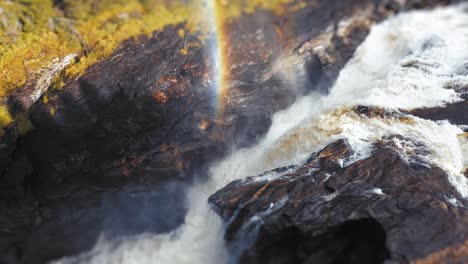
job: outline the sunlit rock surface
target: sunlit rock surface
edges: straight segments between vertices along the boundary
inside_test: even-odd
[[[197,33],[186,30],[187,24],[169,26],[150,35],[128,40],[106,58],[89,67],[79,78],[68,79],[60,90],[51,90],[39,99],[34,94],[43,94],[43,88],[25,86],[8,95],[4,101],[14,118],[0,133],[0,253],[0,263],[39,263],[89,250],[102,232],[109,237],[146,231],[159,233],[174,229],[182,222],[185,214],[184,191],[194,178],[202,177],[208,165],[227,153],[232,146],[250,146],[261,138],[270,127],[272,114],[292,104],[297,96],[316,91],[327,93],[338,73],[367,34],[372,24],[400,11],[443,4],[449,1],[359,1],[307,1],[313,4],[283,15],[263,10],[231,20],[226,26],[227,53],[230,70],[224,111],[218,114],[213,104],[216,96],[211,88],[213,81],[209,50]],[[319,159],[319,167],[332,173],[343,170],[333,157],[351,153],[341,142],[338,153]],[[395,163],[396,168],[413,173],[413,167],[406,167],[393,151],[381,146],[375,154]],[[381,236],[369,240],[377,239],[374,261],[400,249],[397,244],[384,250]],[[437,245],[428,245],[418,251],[411,251],[408,256],[422,258],[442,248]],[[452,190],[439,177],[443,172],[430,170],[436,176],[434,185],[448,191]],[[367,208],[366,197],[353,196],[355,207]],[[369,217],[370,226],[389,237],[387,230]],[[343,214],[340,221],[330,222],[331,228],[351,218]],[[330,190],[316,182],[321,194],[328,195]],[[375,158],[371,157],[369,169],[378,170]],[[227,232],[234,236],[243,220],[239,219],[238,226]],[[414,177],[420,177],[425,170],[416,170]],[[266,198],[258,201],[269,205],[273,202]],[[246,252],[246,261],[257,261]],[[267,244],[264,254],[276,246]],[[433,202],[437,199],[429,195],[426,201]],[[337,183],[336,189],[348,190]],[[356,171],[366,170],[354,164]],[[397,188],[395,196],[404,193]],[[362,222],[350,222],[360,227]]]
[[[278,169],[273,173],[277,174],[276,179],[266,179],[262,175],[231,183],[209,198],[216,209],[228,223],[225,238],[230,242],[231,250],[240,255],[240,263],[381,263],[386,260],[402,263],[415,261],[419,263],[431,263],[430,259],[437,259],[436,263],[463,263],[466,259],[466,250],[454,248],[464,248],[466,243],[468,223],[468,213],[466,200],[462,198],[448,181],[447,176],[441,169],[425,165],[415,157],[403,157],[397,148],[385,142],[376,143],[370,157],[342,168],[344,161],[352,155],[353,151],[343,139],[331,144],[311,157],[304,165]]]

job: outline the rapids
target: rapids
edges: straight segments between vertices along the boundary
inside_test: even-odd
[[[182,226],[168,234],[146,234],[112,240],[101,239],[91,251],[78,256],[60,260],[55,263],[171,263],[175,264],[190,263],[211,263],[215,264],[235,262],[226,250],[223,238],[224,228],[222,221],[213,211],[207,201],[208,197],[223,186],[234,180],[258,174],[280,166],[302,163],[313,152],[340,138],[347,138],[356,152],[354,159],[346,162],[352,163],[371,154],[372,143],[389,135],[401,135],[423,145],[429,152],[420,158],[429,166],[439,166],[447,172],[450,181],[464,197],[468,197],[468,182],[461,172],[467,165],[467,145],[459,140],[462,129],[446,121],[435,122],[404,114],[400,111],[424,107],[440,106],[461,100],[458,94],[449,88],[468,84],[468,7],[463,5],[426,11],[414,11],[393,17],[373,27],[368,37],[360,46],[352,59],[342,71],[328,95],[313,93],[299,99],[287,109],[275,114],[269,132],[257,145],[250,148],[234,150],[229,156],[211,168],[209,180],[194,184],[185,196],[189,211]],[[395,116],[368,118],[350,110],[357,105],[374,106],[397,114]],[[404,150],[416,147],[408,142],[394,142]],[[406,118],[397,118],[401,114]]]

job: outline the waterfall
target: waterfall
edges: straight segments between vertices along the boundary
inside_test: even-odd
[[[446,121],[436,122],[419,118],[406,114],[401,110],[409,110],[417,108],[441,106],[461,100],[458,94],[449,87],[468,85],[468,6],[463,5],[430,10],[409,12],[395,16],[373,27],[368,37],[360,46],[353,57],[342,71],[328,95],[311,94],[300,98],[287,109],[276,113],[270,130],[256,146],[236,150],[210,169],[210,178],[206,181],[197,183],[188,191],[186,198],[189,208],[184,224],[168,234],[145,234],[109,241],[101,239],[92,250],[81,255],[56,261],[59,263],[165,263],[178,264],[211,263],[216,264],[232,262],[223,239],[224,227],[222,221],[213,211],[207,202],[209,196],[231,181],[258,174],[280,166],[302,163],[313,152],[340,138],[347,138],[356,153],[351,163],[370,155],[373,142],[391,135],[401,135],[412,141],[407,143],[402,139],[392,139],[403,149],[414,148],[413,141],[421,144],[428,151],[420,158],[429,166],[439,166],[447,172],[450,181],[463,196],[468,197],[468,183],[462,172],[466,165],[467,147],[459,141],[458,135],[462,133],[462,129]],[[389,116],[365,117],[351,110],[358,105],[372,106],[395,114]]]

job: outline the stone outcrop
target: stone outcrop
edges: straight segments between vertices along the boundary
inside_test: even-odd
[[[447,120],[454,124],[460,125],[464,125],[468,124],[468,85],[463,85],[465,86],[447,87],[449,89],[454,89],[460,96],[461,101],[454,103],[448,104],[442,107],[437,107],[420,109],[416,109],[410,112],[414,115],[422,118],[434,120]]]
[[[382,263],[386,261],[390,263],[462,263],[466,261],[467,252],[463,249],[468,235],[468,213],[466,200],[461,197],[449,182],[446,173],[437,167],[425,166],[415,157],[404,157],[392,145],[384,141],[375,143],[371,156],[342,168],[343,161],[354,152],[344,140],[339,140],[315,154],[303,165],[277,169],[278,177],[273,180],[262,180],[262,176],[252,177],[245,181],[233,182],[210,197],[210,201],[218,212],[229,223],[225,236],[230,243],[231,250],[239,255],[241,263]]]
[[[218,116],[213,106],[214,97],[210,61],[207,56],[207,47],[197,34],[178,34],[186,25],[170,26],[149,36],[126,41],[108,58],[90,67],[81,77],[68,80],[61,90],[44,91],[44,87],[27,86],[15,92],[8,100],[10,112],[22,114],[10,124],[0,136],[0,257],[0,263],[40,263],[53,259],[75,254],[91,248],[101,232],[109,236],[147,231],[160,232],[171,230],[181,223],[185,214],[184,191],[193,179],[193,175],[201,175],[209,164],[224,154],[233,145],[248,146],[256,142],[269,128],[273,113],[290,105],[298,95],[315,90],[326,92],[339,71],[344,65],[367,34],[371,24],[404,9],[433,6],[448,1],[322,1],[284,16],[276,16],[269,12],[259,11],[255,14],[245,15],[226,26],[227,38],[230,42],[228,54],[232,66],[225,112]],[[316,49],[318,44],[323,46],[319,53]],[[340,23],[344,18],[352,23]],[[187,43],[193,44],[184,52]]]

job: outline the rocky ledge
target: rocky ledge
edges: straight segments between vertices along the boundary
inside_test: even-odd
[[[438,167],[427,166],[415,156],[402,155],[389,138],[374,144],[372,152],[369,157],[347,165],[354,152],[346,140],[338,140],[311,156],[303,165],[282,168],[257,176],[231,183],[209,198],[210,202],[228,224],[225,236],[233,253],[238,255],[241,263],[419,263],[467,263],[468,205],[449,182],[446,173]]]
[[[165,232],[178,226],[184,220],[184,190],[191,182],[196,171],[203,171],[212,161],[226,153],[231,145],[248,146],[255,142],[269,129],[272,113],[290,105],[298,94],[316,90],[326,92],[338,72],[350,58],[355,49],[366,36],[371,25],[402,10],[446,4],[448,0],[375,1],[371,0],[347,1],[310,1],[312,5],[281,17],[263,10],[261,15],[249,14],[235,20],[228,26],[229,54],[232,68],[227,107],[221,117],[217,117],[213,105],[214,96],[210,86],[212,79],[206,45],[196,33],[190,35],[183,24],[167,27],[150,35],[126,41],[107,58],[89,67],[81,77],[68,79],[61,90],[51,90],[48,75],[60,72],[66,63],[59,63],[53,72],[45,70],[45,75],[28,81],[27,85],[8,96],[6,104],[14,119],[0,134],[0,253],[0,263],[40,263],[85,251],[91,248],[101,233],[116,235],[145,232]],[[299,71],[305,81],[303,86],[291,90],[291,84],[285,77]],[[276,64],[287,65],[288,71],[282,72],[274,68]],[[239,218],[237,227],[243,222]],[[266,197],[264,203],[271,203]],[[230,234],[237,233],[231,228]]]

